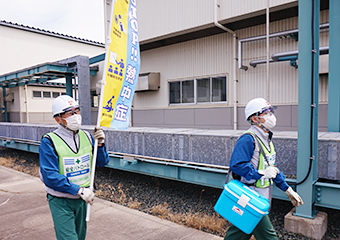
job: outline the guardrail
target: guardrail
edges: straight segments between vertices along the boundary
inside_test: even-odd
[[[228,173],[229,167],[216,165],[167,159],[158,158],[152,157],[114,152],[109,151],[110,160],[106,167],[126,171],[158,177],[195,184],[205,186],[222,189]],[[340,209],[340,202],[337,200],[340,199],[340,185],[339,181],[321,180],[316,182],[315,195],[315,206],[318,206],[335,209]],[[40,141],[36,141],[23,139],[4,137],[0,136],[0,146],[25,151],[36,153],[39,153]],[[289,200],[286,195],[286,194],[276,187],[273,187],[273,198],[284,200]],[[286,179],[288,183],[293,183],[297,181],[294,179]]]

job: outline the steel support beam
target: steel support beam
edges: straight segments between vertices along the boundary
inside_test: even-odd
[[[195,184],[216,188],[222,189],[226,180],[228,170],[218,169],[214,169],[206,167],[202,167],[194,166],[185,163],[181,164],[147,159],[140,158],[124,159],[124,156],[110,154],[110,160],[106,167],[142,174],[152,176],[174,180]]]
[[[314,185],[317,180],[317,162],[318,130],[318,99],[319,77],[319,24],[320,4],[319,0],[299,0],[299,51],[298,90],[298,127],[297,170],[297,182],[301,182],[308,174],[308,178],[304,182],[297,186],[297,190],[304,201],[304,205],[296,208],[295,215],[307,218],[312,218],[315,216],[314,205],[315,200],[314,189]],[[308,171],[311,163],[311,168],[309,174]]]
[[[39,153],[39,150],[40,142],[33,142],[31,141],[30,143],[17,141],[13,140],[6,140],[2,139],[1,141],[0,139],[0,146],[3,146],[9,148],[26,151],[35,153]]]
[[[340,47],[339,43],[340,35],[340,0],[330,0],[329,3],[329,64],[328,87],[328,132],[340,132],[340,80],[339,82],[340,70],[338,64],[340,61]]]
[[[89,59],[89,64],[91,65],[95,63],[100,62],[105,60],[105,53],[98,55]]]
[[[65,75],[66,81],[66,94],[72,97],[73,97],[73,89],[72,80],[72,76],[71,74],[67,74]]]
[[[78,98],[80,108],[82,115],[82,124],[85,125],[91,125],[91,105],[90,82],[90,77],[89,58],[85,56],[79,56],[81,55],[62,60],[57,63],[69,64],[68,65],[72,65],[76,64],[77,71],[78,77],[78,84],[79,100]]]
[[[329,183],[318,182],[315,184],[316,188],[316,193],[315,191],[316,197],[316,206],[324,207],[329,208],[336,209],[340,210],[339,202],[340,196],[340,185]]]

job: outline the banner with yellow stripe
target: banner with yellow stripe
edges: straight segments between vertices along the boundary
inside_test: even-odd
[[[105,79],[102,100],[100,123],[101,126],[124,130],[128,128],[133,97],[138,79],[140,63],[140,54],[138,34],[137,11],[136,0],[113,0],[112,3],[113,4],[110,23],[111,27],[109,47],[106,48],[106,53],[105,64],[106,68],[104,73]]]

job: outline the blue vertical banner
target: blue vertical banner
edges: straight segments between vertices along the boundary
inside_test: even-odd
[[[111,39],[109,47],[107,49],[106,56],[105,83],[103,93],[103,97],[101,109],[100,125],[103,126],[122,130],[126,130],[129,126],[132,102],[138,78],[140,65],[140,55],[138,31],[136,0],[113,0],[112,3],[113,4],[110,23],[111,27],[110,37]]]

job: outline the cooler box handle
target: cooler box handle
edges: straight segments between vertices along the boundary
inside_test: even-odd
[[[258,197],[260,196],[259,193],[258,193],[249,187],[245,185],[243,187],[245,188],[254,194]]]

